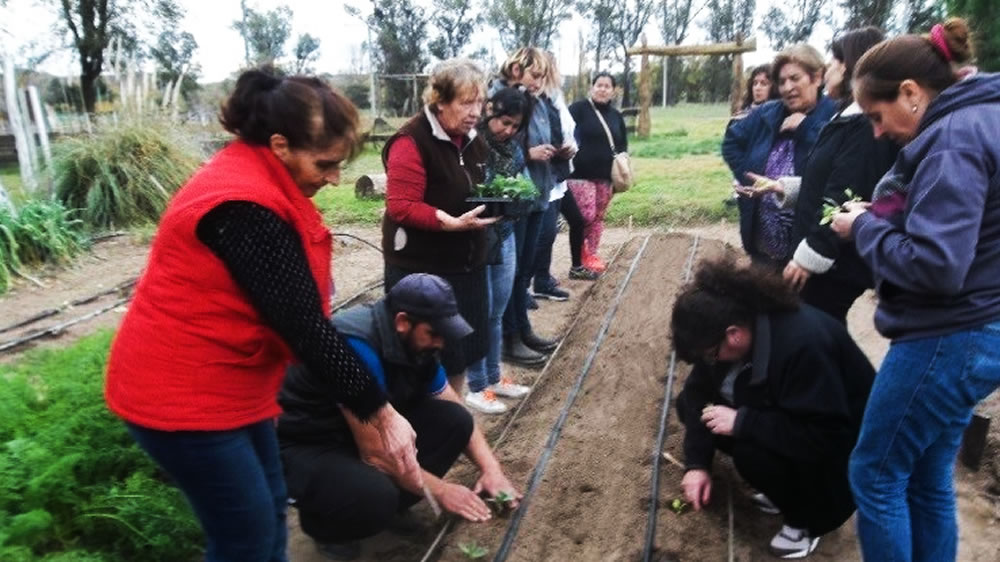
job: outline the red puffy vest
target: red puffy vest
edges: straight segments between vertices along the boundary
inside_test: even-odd
[[[271,209],[299,233],[327,316],[331,283],[331,236],[314,204],[301,192],[282,163],[267,148],[236,141],[217,153],[172,199],[161,220],[144,273],[112,345],[108,363],[105,396],[110,409],[131,423],[158,430],[222,430],[235,428],[276,416],[281,411],[275,400],[292,353],[273,330],[267,327],[222,263],[196,236],[196,226],[205,213],[227,200],[249,201]]]

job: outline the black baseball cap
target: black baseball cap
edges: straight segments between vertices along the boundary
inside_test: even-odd
[[[400,280],[389,292],[386,298],[387,307],[394,313],[404,312],[426,321],[448,341],[458,341],[472,333],[473,329],[460,314],[453,291],[449,283],[440,277],[425,273],[409,274]]]

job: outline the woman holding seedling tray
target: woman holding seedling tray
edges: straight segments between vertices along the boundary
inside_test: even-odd
[[[477,185],[485,181],[485,166],[490,149],[476,130],[485,100],[485,78],[481,70],[469,59],[451,59],[440,64],[433,70],[424,94],[425,105],[421,112],[401,127],[387,142],[383,150],[383,162],[387,173],[386,210],[382,225],[382,244],[385,262],[385,290],[389,290],[407,274],[423,272],[441,276],[452,286],[461,315],[475,330],[459,344],[447,346],[442,353],[442,363],[454,387],[460,392],[465,369],[486,355],[489,294],[485,267],[487,247],[486,228],[497,221],[498,217],[484,218],[485,205],[473,206],[467,201]]]

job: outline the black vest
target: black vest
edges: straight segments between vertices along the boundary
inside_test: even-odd
[[[411,361],[403,344],[395,330],[392,316],[385,305],[383,298],[373,304],[356,306],[335,315],[331,321],[342,336],[362,339],[374,349],[382,364],[389,401],[397,411],[404,414],[413,404],[429,398],[428,387],[441,366],[437,361],[427,365],[417,365]],[[288,368],[279,397],[283,412],[279,419],[278,433],[283,445],[297,443],[352,442],[353,438],[348,425],[334,398],[330,382],[322,375],[310,371],[300,364],[294,364]]]
[[[390,148],[399,137],[406,136],[413,138],[420,154],[426,178],[425,203],[457,217],[474,207],[464,200],[472,195],[474,187],[485,180],[485,164],[488,152],[487,145],[479,136],[468,142],[461,151],[452,141],[434,137],[432,126],[425,113],[421,112],[409,121],[386,142],[382,153],[383,165],[387,165]],[[382,245],[386,263],[408,270],[441,274],[465,273],[482,267],[485,263],[486,246],[484,230],[453,232],[423,230],[398,224],[386,212],[382,224]]]

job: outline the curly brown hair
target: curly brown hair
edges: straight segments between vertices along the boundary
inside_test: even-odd
[[[731,257],[700,263],[692,282],[682,288],[673,305],[671,324],[673,346],[681,360],[692,363],[699,359],[705,351],[723,340],[727,328],[731,326],[752,326],[757,315],[796,310],[800,304],[798,294],[787,286],[778,273],[762,267],[750,265],[738,265]]]

